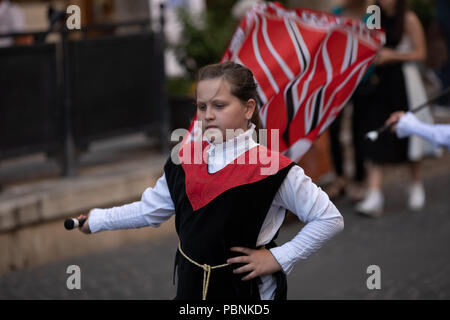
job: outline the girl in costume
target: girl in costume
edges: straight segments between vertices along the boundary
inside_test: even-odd
[[[257,106],[257,88],[252,72],[247,68],[232,61],[220,64],[208,65],[199,71],[196,91],[197,117],[203,133],[197,142],[191,134],[186,136],[178,153],[174,151],[164,166],[164,172],[154,187],[145,190],[140,201],[106,209],[92,209],[87,220],[80,230],[85,233],[97,233],[101,231],[151,226],[155,228],[175,214],[175,227],[180,240],[175,259],[175,268],[178,278],[176,299],[243,299],[262,300],[286,299],[287,291],[286,276],[298,261],[306,258],[343,229],[343,218],[326,194],[316,186],[298,165],[277,152],[269,150],[254,140],[253,136],[260,125]],[[278,247],[274,242],[287,210],[292,212],[306,224],[292,240]]]

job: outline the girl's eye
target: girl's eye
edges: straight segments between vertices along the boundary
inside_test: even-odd
[[[202,111],[206,109],[206,105],[198,105],[197,108]]]

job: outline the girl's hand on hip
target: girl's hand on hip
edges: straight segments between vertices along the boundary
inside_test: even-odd
[[[270,251],[264,248],[254,250],[249,248],[239,247],[233,247],[229,250],[236,252],[244,253],[245,255],[232,258],[228,259],[227,263],[231,264],[234,263],[247,264],[239,268],[233,270],[233,273],[237,274],[241,273],[250,272],[247,276],[243,277],[242,280],[250,280],[259,276],[267,275],[272,274],[278,271],[282,270],[282,268]]]

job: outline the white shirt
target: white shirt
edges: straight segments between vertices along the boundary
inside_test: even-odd
[[[9,0],[3,0],[0,4],[0,34],[4,34],[18,32],[23,32],[25,28],[25,19],[24,15],[21,10],[18,6],[9,2]],[[0,47],[6,47],[10,46],[14,44],[13,38],[0,38]]]
[[[297,215],[300,220],[306,224],[292,240],[270,250],[286,274],[290,273],[295,263],[306,258],[321,247],[324,243],[343,229],[344,224],[342,216],[324,191],[315,185],[299,166],[293,166],[286,177],[274,198],[261,229],[257,241],[257,247],[269,243],[280,227],[285,217],[286,208]],[[147,226],[158,227],[176,212],[169,191],[164,173],[158,180],[153,188],[147,188],[142,195],[141,200],[121,206],[107,209],[94,209],[90,211],[89,224],[92,233],[107,230],[138,228]],[[217,144],[210,143],[208,169],[210,173],[219,171],[245,151],[258,144],[251,138],[255,127],[252,123],[250,129],[238,136],[223,143]],[[271,275],[261,276],[262,283],[258,286],[262,300],[273,300],[276,287],[275,278]]]
[[[399,138],[403,138],[412,135],[416,135],[421,137],[431,142],[436,146],[444,146],[450,151],[450,124],[436,124],[434,125],[421,122],[412,112],[408,112],[403,116],[401,117],[397,125],[396,133]]]

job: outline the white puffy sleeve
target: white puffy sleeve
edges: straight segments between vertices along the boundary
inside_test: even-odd
[[[91,210],[89,216],[89,226],[92,233],[95,233],[106,230],[110,230],[136,228],[146,227],[147,226],[158,227],[164,222],[168,220],[175,212],[174,204],[170,195],[164,173],[157,181],[154,187],[147,188],[142,195],[141,200],[120,206],[106,209],[100,209],[96,208]]]
[[[292,269],[295,263],[301,259],[305,259],[311,254],[316,251],[331,238],[343,230],[344,226],[344,221],[342,216],[336,207],[329,199],[328,195],[317,186],[312,181],[304,172],[302,168],[298,166],[294,166],[290,170],[274,199],[274,204],[285,208],[296,214],[299,219],[306,224],[292,240],[280,246],[271,249],[272,254],[282,267],[285,273],[289,273]]]

